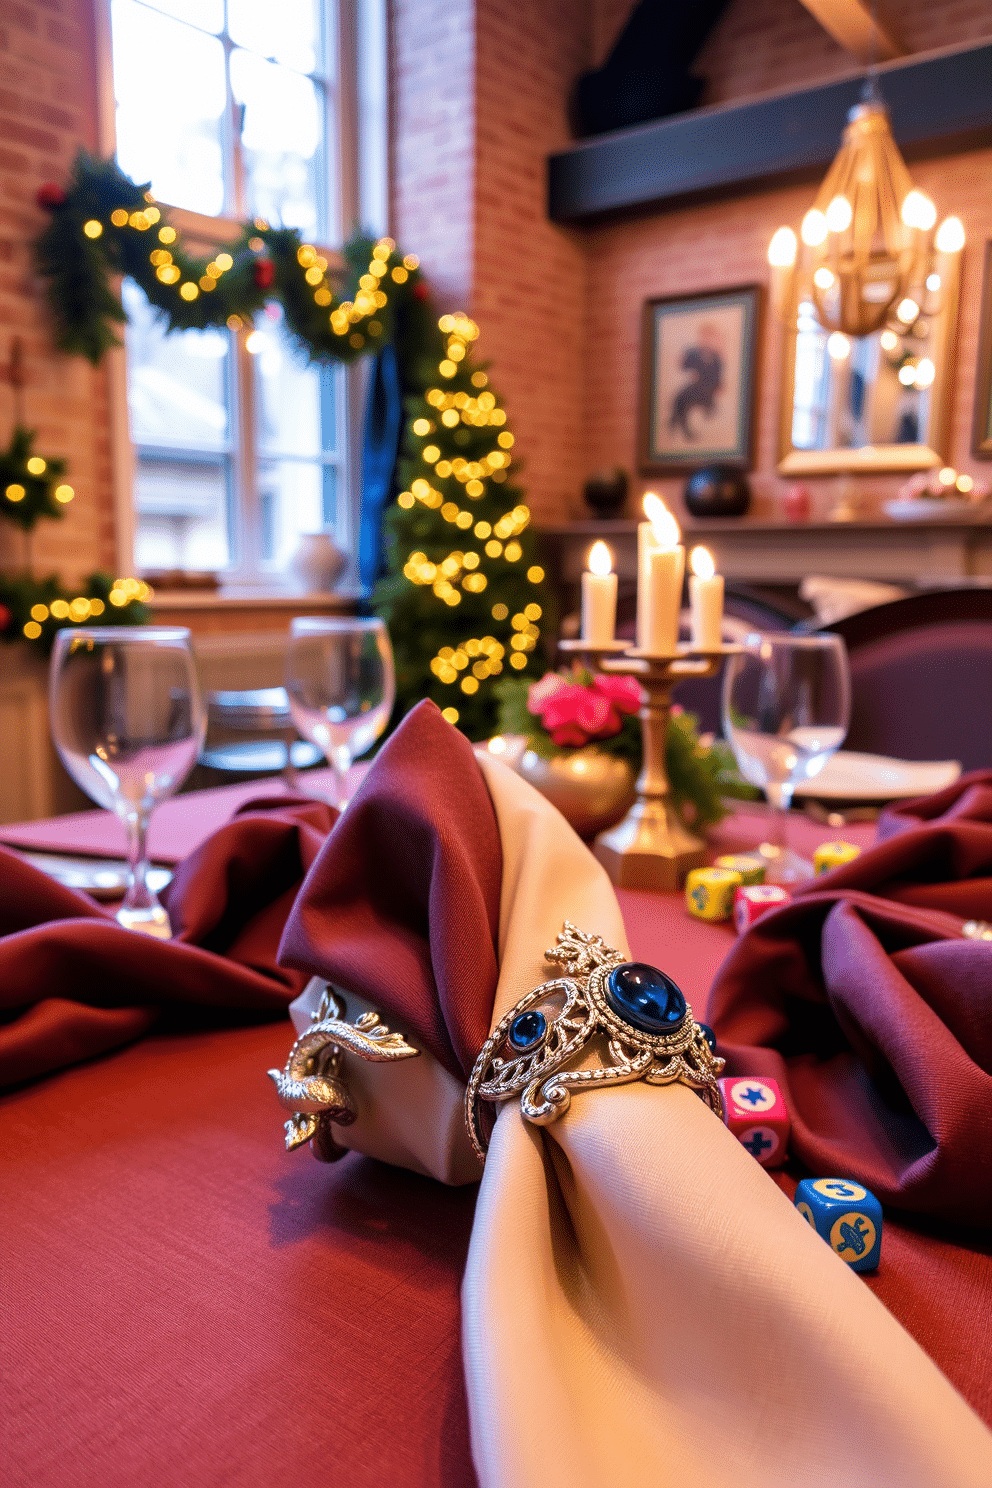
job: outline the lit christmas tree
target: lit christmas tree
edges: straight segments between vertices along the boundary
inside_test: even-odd
[[[421,698],[430,697],[473,740],[496,731],[498,704],[493,688],[498,676],[537,671],[541,624],[549,621],[544,571],[535,561],[529,511],[520,488],[511,482],[513,435],[486,373],[473,362],[472,347],[479,329],[465,314],[441,316],[442,349],[435,376],[423,392],[407,400],[408,424],[399,470],[403,488],[386,519],[391,573],[376,589],[375,606],[387,621],[396,660],[398,713],[403,713]]]

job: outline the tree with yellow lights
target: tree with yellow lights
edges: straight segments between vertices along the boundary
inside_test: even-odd
[[[495,732],[498,706],[493,687],[498,676],[533,672],[539,659],[541,628],[548,622],[545,572],[535,561],[529,510],[512,478],[514,438],[504,409],[472,355],[479,328],[465,314],[443,315],[438,324],[443,339],[436,369],[423,392],[406,399],[408,422],[399,473],[402,489],[386,520],[391,572],[376,589],[375,604],[389,626],[396,661],[398,713],[403,713],[421,698],[430,697],[473,740]]]

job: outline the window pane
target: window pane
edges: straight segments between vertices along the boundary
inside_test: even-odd
[[[316,72],[319,62],[320,40],[320,22],[315,0],[283,0],[276,6],[269,0],[228,0],[229,29],[232,40],[240,46],[304,72]]]
[[[310,79],[243,50],[234,50],[230,62],[232,88],[236,101],[244,105],[243,143],[245,156],[249,213],[277,225],[297,227],[306,234],[316,233],[323,216],[323,151],[319,150],[322,131],[322,106],[318,90]]]
[[[263,561],[284,572],[298,545],[302,533],[318,531],[333,525],[336,508],[336,469],[313,462],[286,461],[265,461],[259,469]]]
[[[219,33],[223,28],[223,0],[143,0],[147,6],[181,20],[197,26],[203,30]]]
[[[136,463],[135,482],[138,519],[135,546],[137,570],[178,569],[194,572],[210,571],[227,567],[231,560],[228,532],[228,504],[229,466],[225,458],[214,459],[191,457],[161,460],[141,455]]]
[[[150,180],[155,196],[169,203],[215,216],[224,209],[224,191],[221,122],[226,103],[223,45],[220,40],[160,14],[132,0],[113,0],[112,15],[115,87],[117,99],[118,160],[122,170],[139,182]]]
[[[176,332],[169,336],[140,289],[131,281],[124,282],[122,297],[129,321],[126,335],[129,367],[128,394],[132,438],[136,443],[204,449],[226,449],[229,437],[228,395],[230,335],[216,330]]]
[[[250,342],[254,355],[257,395],[258,442],[262,451],[269,454],[316,457],[334,451],[336,430],[335,406],[339,369],[305,365],[283,330],[281,308],[272,304],[266,317],[258,320]]]

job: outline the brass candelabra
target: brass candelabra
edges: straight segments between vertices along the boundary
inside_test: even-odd
[[[592,849],[617,887],[672,891],[680,886],[689,870],[705,864],[705,843],[684,825],[674,806],[665,762],[667,731],[673,685],[687,677],[710,677],[718,671],[725,657],[741,650],[737,645],[723,645],[710,649],[681,643],[674,654],[657,654],[624,646],[622,658],[615,655],[619,642],[608,648],[588,646],[581,642],[566,643],[569,650],[585,651],[605,673],[635,676],[646,696],[639,711],[642,733],[643,766],[636,783],[636,801],[622,821],[597,836]]]

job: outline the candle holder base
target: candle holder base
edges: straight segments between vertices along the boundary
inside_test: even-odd
[[[621,823],[598,835],[593,846],[594,856],[601,862],[616,887],[672,892],[680,888],[688,872],[706,863],[705,843],[686,829],[665,799],[652,800],[641,797]]]
[[[680,644],[673,654],[656,654],[636,647],[628,648],[622,660],[603,657],[600,665],[604,673],[634,675],[643,689],[643,701],[639,713],[642,729],[643,768],[637,782],[637,799],[625,818],[595,839],[593,852],[617,887],[669,891],[680,888],[688,872],[706,863],[706,844],[683,825],[673,805],[665,758],[672,688],[681,677],[714,675],[726,657],[741,649],[735,646],[699,647]]]

